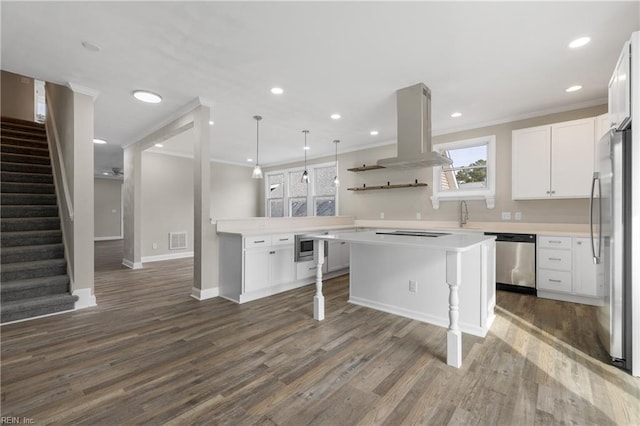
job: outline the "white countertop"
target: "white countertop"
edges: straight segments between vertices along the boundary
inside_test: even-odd
[[[333,225],[331,226],[321,226],[298,228],[276,228],[260,230],[251,229],[251,230],[242,229],[222,231],[218,231],[219,234],[234,234],[246,237],[264,235],[287,234],[293,233],[294,234],[306,234],[318,232],[328,231],[351,230],[355,229],[356,225]]]
[[[479,245],[495,239],[495,236],[486,236],[481,233],[454,233],[437,237],[409,236],[405,236],[382,234],[378,234],[374,231],[365,231],[361,232],[349,232],[325,235],[321,234],[317,235],[317,238],[323,240],[336,240],[354,243],[385,245],[396,245],[426,249],[438,249],[454,251],[466,251],[477,245]]]

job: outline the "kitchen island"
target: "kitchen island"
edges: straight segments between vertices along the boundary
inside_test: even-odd
[[[314,297],[314,319],[324,320],[324,298],[322,294],[322,267],[324,260],[324,240],[336,240],[348,242],[350,246],[350,283],[349,302],[448,328],[447,335],[447,364],[459,368],[462,363],[461,332],[485,337],[495,317],[495,237],[483,235],[479,233],[407,232],[396,233],[386,230],[345,233],[315,236],[315,259],[318,266],[316,278],[316,293]]]

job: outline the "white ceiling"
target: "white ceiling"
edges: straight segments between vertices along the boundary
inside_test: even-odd
[[[309,129],[310,157],[333,154],[333,139],[341,139],[341,151],[396,141],[395,90],[422,81],[432,90],[432,127],[436,134],[606,102],[608,80],[623,43],[640,27],[639,1],[613,2],[167,2],[1,2],[2,33],[2,69],[61,84],[74,83],[100,92],[95,102],[95,136],[109,140],[108,146],[96,146],[96,168],[121,167],[120,147],[136,141],[199,96],[212,101],[212,158],[242,164],[255,156],[255,113],[264,116],[260,126],[260,163],[267,165],[302,159],[303,129]],[[134,89],[147,89],[161,94],[165,101],[156,105],[142,104],[130,95]],[[572,51],[567,43],[584,34],[593,38],[587,46]],[[566,94],[565,89],[575,83],[584,86],[581,91]],[[82,47],[83,40],[101,47],[96,53]],[[281,86],[285,93],[277,97],[269,92],[272,86]],[[335,111],[343,116],[337,121],[328,118]],[[464,113],[459,119],[449,117],[455,110]],[[380,134],[374,137],[368,133],[375,128]]]

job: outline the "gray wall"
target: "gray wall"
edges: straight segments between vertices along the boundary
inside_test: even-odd
[[[96,178],[94,181],[94,212],[95,216],[94,225],[94,238],[100,239],[122,238],[122,231],[121,227],[122,223],[122,207],[121,202],[122,198],[122,180],[116,179]]]
[[[194,230],[193,221],[194,192],[193,185],[193,159],[144,151],[142,157],[142,257],[158,256],[193,251]],[[210,196],[211,214],[213,218],[233,217],[233,218],[254,217],[258,214],[258,200],[259,182],[251,178],[251,168],[223,163],[211,162],[211,192]],[[188,248],[184,250],[168,250],[168,232],[188,231]],[[153,250],[153,243],[157,243],[158,248]]]
[[[373,164],[379,159],[395,156],[396,151],[394,144],[380,147],[339,154],[339,169],[341,185],[339,189],[339,215],[354,215],[358,219],[378,219],[383,211],[385,219],[406,220],[416,220],[416,213],[420,212],[423,220],[446,221],[457,220],[459,202],[442,200],[438,211],[432,208],[430,197],[432,193],[432,169],[418,169],[403,171],[397,171],[384,169],[356,173],[346,171],[350,168]],[[512,201],[511,196],[511,130],[600,115],[607,111],[606,105],[587,108],[542,116],[534,118],[433,137],[434,144],[496,134],[496,200],[494,209],[487,209],[485,201],[468,201],[470,221],[500,222],[502,211],[522,212],[522,222],[547,223],[588,223],[588,199]],[[413,182],[415,180],[428,183],[428,188],[412,188],[372,191],[347,191],[348,187],[367,185],[378,185]],[[275,170],[298,166],[303,163],[293,163],[268,168],[264,171]],[[324,157],[310,160],[310,164],[335,161],[333,157]],[[264,196],[261,188],[260,195],[260,214],[264,216]]]
[[[21,119],[29,121],[34,121],[35,115],[35,90],[34,81],[32,78],[9,72],[3,70],[1,73],[0,90],[1,106],[1,115],[5,117],[9,117]]]

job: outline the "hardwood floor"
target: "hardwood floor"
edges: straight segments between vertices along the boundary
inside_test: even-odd
[[[178,260],[145,264],[144,270],[129,270],[121,265],[121,242],[100,242],[96,244],[96,288],[98,307],[1,327],[1,415],[32,419],[35,424],[113,425],[146,424],[258,424],[262,425],[483,424],[516,425],[539,424],[640,424],[640,381],[609,365],[595,335],[592,307],[503,292],[498,293],[497,319],[486,339],[464,335],[462,369],[446,366],[446,329],[348,304],[348,279],[344,277],[326,282],[326,320],[318,323],[312,319],[313,285],[243,305],[216,298],[200,302],[190,297],[192,260]]]

